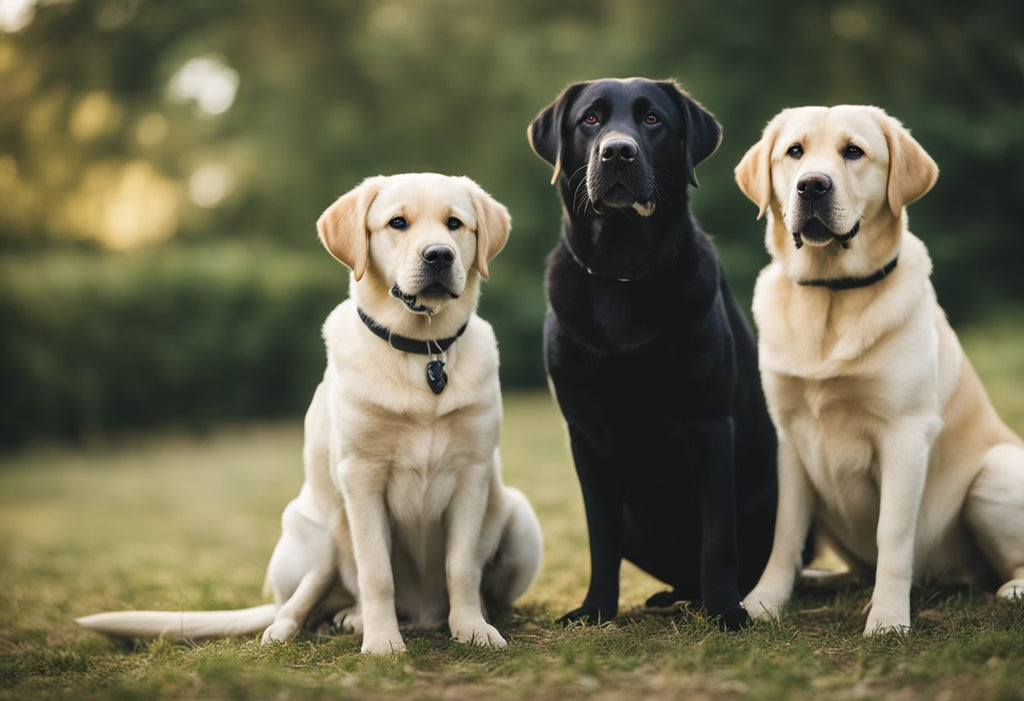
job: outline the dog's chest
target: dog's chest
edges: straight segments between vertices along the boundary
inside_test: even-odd
[[[389,518],[392,543],[392,561],[397,581],[413,584],[396,593],[416,615],[435,615],[424,608],[426,602],[444,601],[445,573],[448,516],[461,484],[469,479],[475,484],[486,484],[480,480],[472,479],[472,474],[493,469],[491,464],[467,445],[467,441],[459,428],[443,420],[406,433],[394,444],[393,459],[389,467],[385,489],[385,501]],[[474,498],[486,501],[488,494],[484,487]]]
[[[353,479],[364,479],[383,488],[391,521],[414,529],[439,523],[462,474],[491,468],[500,426],[500,401],[495,362],[470,362],[481,355],[468,334],[447,353],[449,382],[439,395],[427,388],[424,368],[428,358],[415,354],[387,352],[375,357],[372,351],[332,357],[327,376],[335,463]]]
[[[878,459],[875,441],[881,420],[859,409],[875,389],[868,378],[833,378],[821,380],[766,373],[764,378],[766,393],[771,399],[773,418],[780,427],[780,438],[794,450],[817,496],[817,517],[853,551],[867,562],[874,559],[874,532],[878,517]]]
[[[652,257],[644,263],[634,263],[641,272],[636,279],[626,278],[620,280],[587,272],[564,247],[560,246],[553,252],[549,262],[546,296],[558,327],[577,343],[597,353],[631,353],[703,315],[717,292],[717,270],[712,259],[709,265],[711,271],[705,280],[669,257],[667,262],[662,258]],[[596,251],[621,265],[626,256],[611,256],[601,248]],[[642,232],[630,232],[639,238]]]
[[[394,458],[389,471],[385,493],[389,511],[394,522],[414,528],[440,522],[443,513],[451,501],[460,471],[467,468],[465,457],[457,454],[457,446],[450,426],[442,420],[435,424],[407,431],[401,436],[395,436]]]
[[[438,522],[451,500],[460,477],[467,473],[477,473],[489,470],[493,463],[500,425],[499,394],[486,383],[478,386],[478,402],[449,409],[451,399],[458,402],[459,382],[454,380],[439,398],[425,388],[389,396],[387,384],[360,384],[361,393],[334,391],[330,399],[332,429],[334,433],[332,463],[341,470],[340,479],[355,479],[381,486],[392,522],[414,527]],[[353,380],[347,369],[332,379],[331,389],[338,390],[344,382]]]

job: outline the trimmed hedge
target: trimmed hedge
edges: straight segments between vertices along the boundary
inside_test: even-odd
[[[197,428],[225,419],[301,415],[323,368],[324,349],[318,330],[329,310],[347,295],[347,273],[327,257],[230,246],[158,249],[132,255],[64,253],[0,258],[0,387],[0,445],[10,448],[41,437],[81,440],[115,431],[167,424]]]

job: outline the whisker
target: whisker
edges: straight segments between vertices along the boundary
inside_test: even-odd
[[[584,177],[580,178],[573,191],[572,212],[576,214],[584,214],[589,201],[589,197],[586,191],[586,181],[585,172],[588,166],[584,165],[576,169],[570,176],[569,180],[570,184],[578,176],[583,172]]]
[[[589,197],[585,188],[585,183],[581,183],[577,188],[573,200],[573,211],[578,214],[584,214]]]

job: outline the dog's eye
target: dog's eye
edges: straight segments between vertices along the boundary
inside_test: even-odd
[[[656,125],[661,122],[660,118],[655,112],[651,112],[646,115],[644,119],[644,123],[648,125]]]
[[[589,112],[583,117],[582,122],[589,126],[594,126],[600,124],[600,118],[598,114],[594,112]]]
[[[803,147],[799,144],[794,144],[788,148],[786,154],[790,157],[797,159],[801,158],[804,153]]]
[[[843,158],[847,160],[857,160],[865,155],[862,149],[852,144],[848,144],[843,151]]]
[[[388,221],[388,226],[397,230],[403,230],[407,229],[409,225],[407,220],[403,217],[397,216]]]
[[[455,217],[449,217],[447,221],[447,228],[451,231],[457,230],[463,226],[463,222],[459,219]]]

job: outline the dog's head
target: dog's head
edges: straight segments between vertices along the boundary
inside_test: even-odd
[[[369,314],[385,325],[408,324],[401,319],[412,314],[429,320],[437,317],[454,303],[467,318],[475,307],[479,291],[479,276],[489,277],[488,262],[506,245],[511,223],[507,210],[469,178],[426,173],[371,177],[335,201],[321,216],[316,224],[321,242],[334,257],[352,269],[352,293]]]
[[[552,183],[559,182],[565,205],[575,211],[585,210],[600,215],[612,212],[632,211],[642,216],[650,216],[663,201],[684,190],[688,182],[696,186],[694,167],[714,152],[721,141],[721,129],[714,117],[673,82],[633,78],[627,80],[607,79],[571,85],[550,105],[540,112],[528,128],[528,138],[534,151],[555,168]],[[685,197],[674,197],[678,206],[685,204]]]
[[[939,171],[933,160],[897,120],[877,107],[842,105],[833,107],[816,106],[785,109],[769,122],[760,141],[750,148],[734,171],[741,191],[759,206],[758,218],[768,213],[768,247],[774,258],[792,262],[791,276],[866,275],[897,253],[905,220],[904,207],[925,194],[935,183]]]

